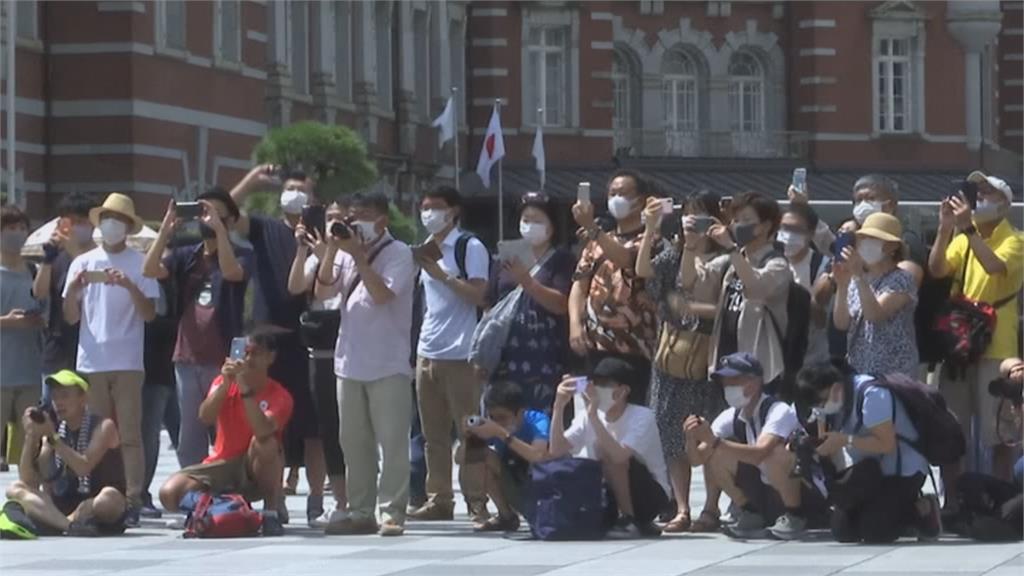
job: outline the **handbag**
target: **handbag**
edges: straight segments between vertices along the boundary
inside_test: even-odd
[[[963,294],[967,269],[972,252],[968,246],[963,265],[963,270],[960,277],[960,294],[951,297],[936,317],[934,327],[939,336],[946,361],[956,367],[963,368],[976,362],[990,345],[996,325],[997,310],[1008,303],[1016,297],[1016,292],[991,304],[968,298]]]
[[[659,339],[654,360],[655,367],[660,371],[672,377],[688,380],[706,380],[711,346],[711,338],[710,334],[700,329],[703,323],[692,329],[681,329],[668,322],[664,322],[660,331]]]
[[[472,338],[469,359],[470,363],[492,374],[499,364],[520,304],[524,293],[522,286],[517,286],[483,314],[476,326]],[[531,268],[530,273],[531,278],[537,273],[554,252],[552,248]]]

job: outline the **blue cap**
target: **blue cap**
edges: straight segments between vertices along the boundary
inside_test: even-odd
[[[763,369],[761,364],[757,358],[752,354],[747,352],[738,352],[726,356],[719,359],[719,367],[711,375],[712,379],[728,378],[749,375],[763,377]]]

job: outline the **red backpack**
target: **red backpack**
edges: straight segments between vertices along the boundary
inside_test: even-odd
[[[209,493],[190,492],[183,498],[182,509],[190,510],[185,526],[184,538],[229,538],[254,536],[259,533],[262,523],[262,515],[252,509],[249,503],[243,496],[236,494],[213,495]]]

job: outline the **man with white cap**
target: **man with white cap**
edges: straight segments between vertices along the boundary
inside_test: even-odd
[[[1007,358],[1018,356],[1016,297],[1024,284],[1024,239],[1007,218],[1012,199],[1012,190],[1004,180],[974,170],[966,180],[977,185],[977,206],[972,209],[964,194],[951,196],[941,204],[938,233],[929,256],[929,270],[934,277],[953,276],[952,294],[987,303],[995,307],[997,319],[990,343],[978,361],[956,374],[944,374],[940,388],[949,406],[958,418],[966,433],[970,433],[972,417],[976,422],[977,436],[972,439],[975,452],[974,464],[969,467],[985,473],[985,457],[991,448],[991,473],[1008,480],[1012,463],[1012,449],[1001,445],[997,429],[997,400],[987,393],[988,382],[999,377],[1000,363]],[[948,493],[955,493],[955,482],[962,469],[943,470]]]
[[[90,222],[101,231],[102,245],[77,257],[70,265],[63,294],[63,314],[69,325],[80,324],[76,368],[90,383],[88,394],[90,408],[98,415],[109,418],[116,414],[124,455],[128,505],[127,526],[137,526],[145,471],[141,435],[142,387],[144,376],[144,323],[155,318],[155,300],[161,297],[157,281],[143,275],[144,254],[127,248],[126,238],[142,229],[142,220],[136,215],[133,201],[126,195],[115,193],[108,195],[102,206],[90,210]]]

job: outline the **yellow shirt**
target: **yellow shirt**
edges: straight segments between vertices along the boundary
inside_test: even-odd
[[[988,238],[983,239],[985,243],[1006,266],[1007,272],[1001,275],[989,275],[973,252],[968,260],[963,292],[967,298],[991,304],[1018,293],[1024,283],[1024,237],[1004,218]],[[984,354],[984,358],[1001,359],[1018,356],[1017,319],[1017,305],[1015,297],[997,311],[997,321],[991,344]],[[968,250],[968,236],[959,233],[947,247],[946,256],[951,275],[954,279],[953,294],[960,293],[960,279],[963,274],[964,259]]]

